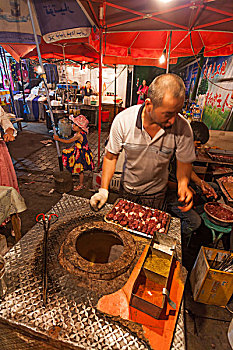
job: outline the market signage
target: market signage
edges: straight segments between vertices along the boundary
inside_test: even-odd
[[[35,44],[35,41],[32,28],[27,2],[23,0],[13,0],[15,1],[0,0],[0,43],[14,43]],[[36,25],[36,31],[37,35],[40,35],[40,31],[36,20],[35,27]],[[37,39],[40,41],[40,38]]]
[[[217,130],[223,128],[233,104],[233,87],[232,83],[233,69],[233,56],[227,56],[223,57],[216,57],[206,58],[202,70],[196,96],[198,105],[202,111],[203,109],[202,119],[207,125],[211,129]],[[186,69],[184,80],[186,87],[186,95],[190,100],[195,83],[198,70],[198,65],[196,63]]]
[[[199,99],[201,102],[201,93],[205,92],[205,95],[203,99],[204,110],[203,115],[203,121],[207,124],[209,128],[214,129],[221,129],[229,115],[230,110],[232,106],[231,96],[233,91],[232,82],[229,78],[232,78],[233,74],[233,56],[227,56],[225,57],[219,57],[207,58],[204,66],[202,70],[199,87]],[[204,88],[208,91],[202,91],[202,86],[207,86]]]
[[[80,7],[76,0],[68,0],[64,1],[58,0],[46,0],[42,2],[34,0],[34,4],[41,32],[45,41],[48,43],[52,43],[57,41],[62,40],[87,37],[90,35],[92,26],[89,20]]]

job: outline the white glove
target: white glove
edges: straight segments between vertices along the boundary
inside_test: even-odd
[[[108,198],[108,193],[109,193],[107,189],[101,188],[100,188],[97,193],[96,193],[91,197],[90,202],[91,207],[96,211],[100,210],[104,205],[106,202]]]

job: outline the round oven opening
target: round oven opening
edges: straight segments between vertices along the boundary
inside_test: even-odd
[[[79,255],[83,258],[93,263],[99,263],[101,264],[110,263],[120,258],[124,250],[124,246],[122,241],[120,237],[111,231],[96,228],[92,228],[94,229],[87,230],[80,235],[78,237],[76,241],[76,249]]]

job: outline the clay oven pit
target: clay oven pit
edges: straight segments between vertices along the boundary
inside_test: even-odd
[[[127,271],[134,259],[136,254],[136,244],[130,233],[117,227],[117,226],[100,221],[92,221],[81,224],[68,233],[63,243],[62,243],[59,255],[59,263],[70,273],[88,278],[94,280],[109,280],[113,279]]]

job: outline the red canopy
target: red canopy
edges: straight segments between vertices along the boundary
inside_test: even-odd
[[[168,31],[160,31],[156,32],[145,32],[109,33],[105,34],[105,43],[103,47],[104,63],[119,63],[141,65],[154,65],[161,67],[158,60],[161,56],[165,48],[168,53],[168,39],[170,32]],[[204,56],[208,57],[221,55],[221,56],[233,54],[233,33],[194,32],[174,31],[172,34],[170,58],[170,64],[176,63],[178,57],[192,56],[198,54],[204,46]],[[99,51],[99,42],[97,41],[90,40],[90,43]]]
[[[98,54],[94,48],[88,43],[88,38],[82,39],[74,39],[69,41],[69,43],[63,43],[61,40],[59,43],[49,44],[45,43],[45,41],[41,38],[40,50],[42,58],[49,59],[63,59],[63,52],[62,45],[64,45],[65,51],[65,55],[66,59],[74,60],[75,61],[79,61],[94,62],[98,58]],[[17,53],[21,57],[34,59],[38,58],[37,50],[35,45],[17,44],[3,44],[2,46],[16,59]]]
[[[204,47],[204,56],[229,55],[233,53],[233,25],[232,0],[198,0],[194,2],[189,0],[174,0],[168,3],[152,0],[124,0],[119,4],[119,0],[80,0],[83,6],[96,25],[100,26],[99,16],[100,10],[102,7],[103,17],[102,25],[104,33],[103,54],[103,59],[104,63],[120,63],[142,65],[154,65],[159,66],[158,58],[162,55],[164,49],[168,50],[168,36],[172,30],[170,63],[176,63],[176,58],[180,57],[191,56],[198,53]],[[99,42],[92,42],[91,43],[99,52]],[[191,41],[189,33],[191,33]]]
[[[23,57],[29,52],[35,48],[35,45],[23,44],[13,43],[7,44],[3,43],[5,44],[0,44],[16,61],[19,61],[20,58]]]
[[[232,0],[198,0],[194,1],[190,0],[173,0],[169,2],[150,0],[79,0],[86,11],[99,28],[99,19],[100,7],[103,7],[103,17],[104,27],[108,32],[137,32],[139,28],[142,31],[160,31],[181,30],[188,31],[195,30],[222,32],[233,32],[233,23]]]

